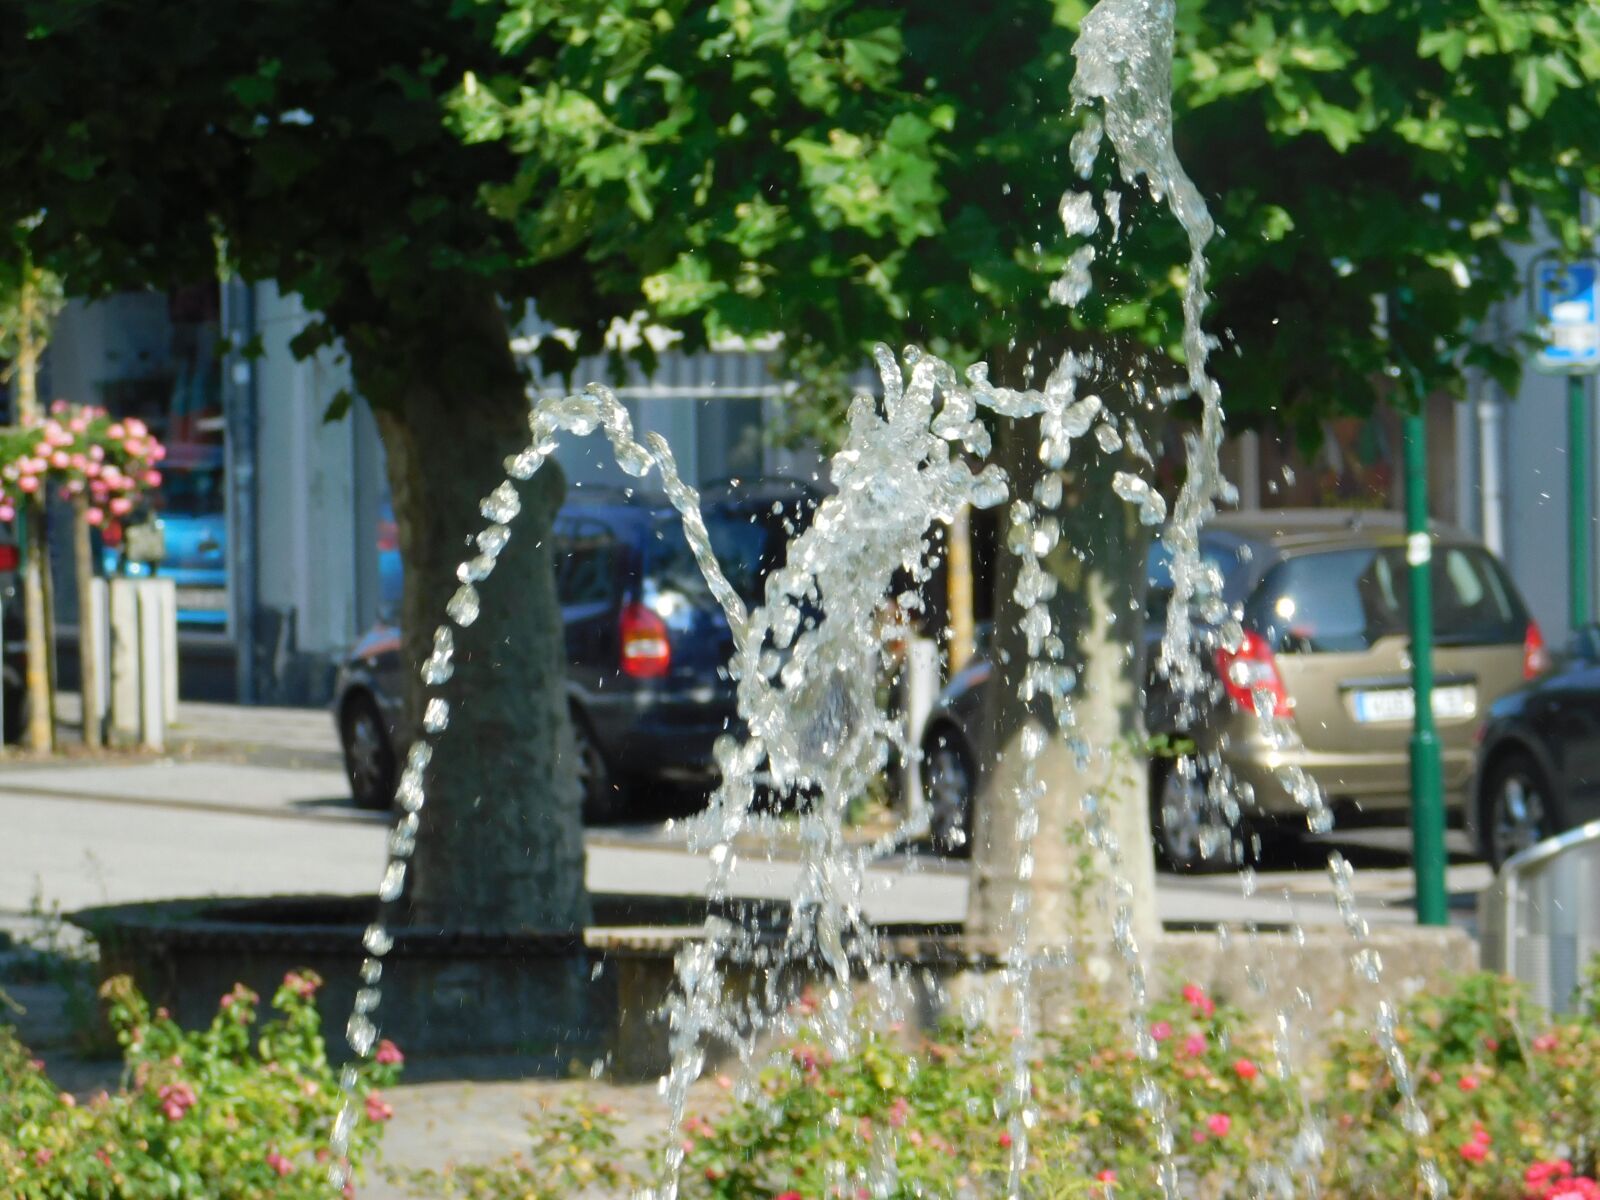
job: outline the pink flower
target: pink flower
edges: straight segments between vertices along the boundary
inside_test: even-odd
[[[1556,1049],[1559,1044],[1559,1037],[1553,1032],[1548,1032],[1535,1038],[1532,1043],[1532,1048],[1537,1052],[1545,1053]]]
[[[1469,1093],[1476,1090],[1480,1086],[1480,1082],[1476,1076],[1468,1074],[1461,1077],[1458,1083],[1459,1090],[1465,1093]]]
[[[97,443],[89,446],[87,453],[89,458],[96,463],[102,462],[104,458],[104,448]]]
[[[897,1097],[890,1109],[888,1118],[891,1125],[897,1127],[903,1127],[907,1120],[910,1109],[909,1102],[903,1097]]]
[[[54,1156],[54,1151],[42,1147],[36,1150],[33,1157],[36,1165],[42,1167],[48,1164]]]
[[[405,1057],[395,1043],[388,1039],[382,1039],[379,1043],[374,1056],[377,1063],[384,1065],[399,1065],[405,1061]]]
[[[63,398],[58,398],[51,402],[49,409],[50,413],[57,415],[61,415],[68,411],[69,407],[68,401]]]
[[[167,455],[166,447],[161,443],[153,441],[149,443],[149,451],[148,456],[152,462],[160,462],[164,460]]]
[[[40,481],[36,475],[26,474],[17,480],[17,487],[23,492],[28,494],[32,494],[38,491],[40,486]]]
[[[378,1092],[374,1091],[368,1094],[365,1100],[365,1109],[368,1119],[375,1122],[385,1122],[393,1117],[394,1111],[391,1106],[384,1101]]]
[[[52,450],[51,444],[47,441],[41,441],[33,446],[33,457],[36,459],[44,459],[48,457]]]
[[[9,522],[15,519],[16,513],[15,509],[10,503],[0,503],[0,522]]]
[[[148,428],[139,418],[133,417],[125,420],[124,424],[127,432],[133,436],[138,437],[144,437],[148,432]],[[121,435],[112,434],[115,437]]]
[[[1484,1161],[1488,1154],[1487,1146],[1481,1142],[1474,1140],[1462,1144],[1458,1148],[1458,1154],[1464,1161],[1475,1163]]]
[[[1185,1038],[1183,1049],[1185,1054],[1191,1057],[1199,1057],[1205,1054],[1208,1046],[1207,1040],[1204,1034],[1192,1033]]]
[[[133,509],[133,502],[125,496],[112,497],[108,504],[112,514],[118,516],[124,516]]]
[[[1013,1141],[1012,1135],[1008,1132],[1002,1131],[998,1136],[997,1143],[1003,1149],[1012,1147]]]
[[[1531,1187],[1553,1180],[1565,1179],[1571,1175],[1572,1165],[1568,1160],[1537,1161],[1526,1169],[1524,1176],[1525,1183]]]
[[[162,1085],[158,1090],[158,1099],[163,1112],[169,1120],[175,1122],[182,1119],[188,1110],[196,1103],[197,1097],[190,1085],[184,1082]]]
[[[120,440],[126,436],[126,427],[120,423],[113,423],[107,430],[107,435],[114,440]]]
[[[146,486],[154,488],[160,486],[162,482],[162,476],[160,471],[152,469],[144,472],[143,477],[143,481]]]
[[[1221,1138],[1226,1137],[1231,1129],[1232,1120],[1230,1116],[1220,1113],[1215,1113],[1206,1118],[1206,1126],[1210,1133],[1216,1137]]]
[[[1104,1169],[1097,1173],[1095,1177],[1096,1182],[1114,1184],[1117,1180],[1117,1174],[1115,1170],[1109,1169]]]
[[[285,973],[282,986],[301,998],[308,1000],[313,998],[321,985],[321,977],[311,972],[304,973],[292,971]]]
[[[1149,1033],[1153,1039],[1159,1042],[1169,1039],[1172,1035],[1172,1029],[1170,1023],[1163,1021],[1158,1021],[1151,1025]]]
[[[274,1149],[270,1149],[265,1158],[266,1164],[281,1177],[289,1175],[294,1170],[293,1163]]]
[[[84,471],[88,468],[88,460],[82,453],[75,453],[70,456],[69,462],[73,470]]]
[[[91,526],[100,526],[104,520],[104,513],[99,507],[90,507],[85,510],[84,517],[85,521]]]
[[[796,1190],[790,1190],[782,1193],[775,1197],[774,1200],[803,1200],[801,1193]]]
[[[66,469],[70,463],[70,457],[65,451],[57,450],[50,455],[49,461],[51,466],[57,469]]]
[[[1233,1065],[1233,1069],[1240,1080],[1249,1081],[1257,1077],[1259,1073],[1259,1068],[1254,1062],[1246,1058],[1239,1058]]]

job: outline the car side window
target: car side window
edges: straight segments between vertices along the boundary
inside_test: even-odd
[[[614,599],[616,586],[617,544],[614,532],[600,521],[579,520],[558,524],[553,541],[556,563],[558,599],[562,607],[606,603]]]

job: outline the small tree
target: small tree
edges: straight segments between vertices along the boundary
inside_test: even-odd
[[[36,264],[28,246],[28,233],[37,220],[24,219],[12,226],[14,238],[0,268],[0,357],[9,358],[8,380],[13,386],[13,418],[19,426],[39,421],[37,371],[55,319],[65,302],[61,280],[55,273]],[[44,497],[24,493],[20,498],[23,523],[23,566],[22,575],[27,655],[25,685],[28,719],[25,737],[30,750],[46,753],[54,747],[54,682],[50,670],[54,623],[46,583],[48,568]],[[9,501],[0,519],[10,522],[18,513]]]

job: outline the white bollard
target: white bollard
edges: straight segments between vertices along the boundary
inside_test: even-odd
[[[135,745],[140,739],[140,641],[138,580],[118,576],[109,581],[109,655],[110,737],[116,744]]]
[[[164,725],[173,725],[177,720],[178,688],[178,656],[176,586],[172,580],[158,577],[149,581],[149,585],[158,592],[161,615],[160,641],[160,654],[163,685]]]
[[[922,731],[940,690],[940,659],[938,644],[932,639],[912,638],[907,641],[904,671],[904,713],[910,757],[902,772],[902,806],[906,816],[915,811],[924,798],[922,784],[922,770],[919,753]]]
[[[140,581],[138,611],[139,743],[146,748],[160,750],[164,748],[167,719],[167,676],[166,595],[171,590],[166,581]]]
[[[110,626],[109,592],[106,579],[94,578],[89,581],[89,613],[91,626],[81,643],[84,653],[93,655],[97,669],[95,695],[90,697],[85,690],[83,697],[85,728],[90,721],[97,721],[103,730],[110,702],[112,658]]]

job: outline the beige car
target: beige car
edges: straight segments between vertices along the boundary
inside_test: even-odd
[[[1405,532],[1396,513],[1319,509],[1229,514],[1213,520],[1201,537],[1202,554],[1221,571],[1224,600],[1241,616],[1246,638],[1236,652],[1213,648],[1204,653],[1215,687],[1195,719],[1180,720],[1180,705],[1153,674],[1146,693],[1148,729],[1194,740],[1196,771],[1162,757],[1153,762],[1151,812],[1158,851],[1175,869],[1198,869],[1231,861],[1215,790],[1207,788],[1206,763],[1224,763],[1243,813],[1264,831],[1305,830],[1305,806],[1291,785],[1297,767],[1315,780],[1335,814],[1406,809],[1409,805],[1409,742],[1413,718]],[[1543,639],[1501,563],[1469,534],[1436,525],[1432,564],[1436,642],[1434,709],[1443,755],[1448,804],[1461,804],[1473,766],[1473,734],[1490,702],[1539,673],[1547,663]],[[965,839],[983,767],[982,694],[990,684],[990,665],[980,658],[950,682],[927,725],[922,747],[936,840],[956,849]],[[1150,639],[1159,638],[1170,579],[1164,552],[1157,546],[1150,557]],[[1263,724],[1257,708],[1269,710],[1274,720]]]

